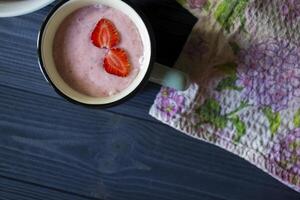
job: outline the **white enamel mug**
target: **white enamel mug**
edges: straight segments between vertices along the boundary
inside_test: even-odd
[[[70,101],[86,105],[97,106],[110,106],[121,103],[133,95],[146,84],[149,80],[153,82],[180,90],[185,90],[188,86],[189,82],[186,74],[182,72],[157,63],[155,63],[155,41],[152,29],[148,21],[142,13],[131,4],[122,0],[70,0],[66,1],[63,1],[54,7],[44,22],[41,28],[38,39],[38,51],[40,67],[46,79],[58,93]],[[144,59],[137,76],[129,86],[128,88],[112,96],[106,97],[91,97],[74,90],[67,84],[59,74],[56,68],[53,56],[53,43],[55,35],[60,25],[66,17],[78,9],[88,6],[99,4],[114,8],[123,12],[134,22],[141,36],[144,48]]]

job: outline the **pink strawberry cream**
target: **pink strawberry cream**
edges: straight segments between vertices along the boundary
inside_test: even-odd
[[[136,26],[127,15],[116,9],[99,5],[83,7],[69,15],[61,24],[55,36],[53,50],[54,59],[58,72],[68,85],[79,92],[94,97],[107,97],[118,93],[126,89],[133,81],[139,72],[142,60],[143,60],[143,44],[140,35]],[[105,56],[107,56],[109,49],[96,47],[91,40],[91,35],[97,24],[103,18],[110,20],[114,25],[118,32],[120,41],[116,47],[125,50],[130,64],[129,74],[125,77],[118,76],[107,72],[104,67],[103,64]]]

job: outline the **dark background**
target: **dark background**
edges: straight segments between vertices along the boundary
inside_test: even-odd
[[[43,9],[23,17],[0,19],[0,200],[7,200],[78,200],[98,199],[125,200],[265,200],[293,200],[300,199],[300,195],[245,161],[221,149],[186,136],[160,123],[149,116],[148,111],[154,100],[155,96],[159,90],[159,86],[150,83],[136,96],[122,105],[105,110],[89,109],[69,103],[56,94],[44,80],[38,68],[36,53],[36,39],[41,23],[54,4]],[[147,15],[153,26],[157,39],[157,60],[163,64],[172,65],[178,56],[196,19],[173,0],[131,0]]]

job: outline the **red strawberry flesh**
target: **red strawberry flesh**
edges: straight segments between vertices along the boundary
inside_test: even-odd
[[[125,51],[126,50],[124,50],[120,48],[112,48],[114,49],[110,49],[104,60],[104,61],[103,65],[106,71],[111,74],[122,77],[127,77],[130,72],[130,68],[131,68],[128,57]]]
[[[114,24],[109,20],[105,18],[102,18],[97,24],[93,32],[92,31],[91,39],[93,43],[96,47],[103,48],[112,48],[119,44],[120,42],[120,37],[118,32]]]

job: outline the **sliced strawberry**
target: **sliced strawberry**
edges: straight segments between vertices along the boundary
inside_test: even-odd
[[[128,57],[125,51],[126,50],[124,50],[120,48],[112,48],[114,49],[110,49],[104,60],[104,64],[103,65],[105,69],[108,73],[122,77],[127,77],[130,71],[130,65]]]
[[[115,26],[110,20],[103,18],[97,24],[93,32],[92,31],[91,39],[94,45],[100,48],[111,48],[119,44],[120,40],[119,34]]]

